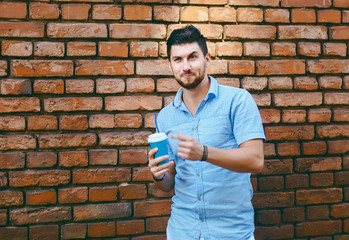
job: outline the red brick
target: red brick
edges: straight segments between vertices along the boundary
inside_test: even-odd
[[[147,197],[147,189],[145,184],[123,184],[119,186],[119,190],[120,198],[123,199],[143,199]]]
[[[17,18],[21,19],[26,18],[27,14],[27,5],[26,3],[14,2],[4,2],[0,3],[0,18]]]
[[[63,184],[68,184],[70,180],[70,171],[66,170],[45,170],[47,171],[40,170],[42,171],[34,170],[25,170],[27,171],[17,172],[10,172],[9,175],[9,182],[11,187],[15,187],[36,186],[57,186]]]
[[[144,118],[144,127],[147,128],[151,128],[155,129],[156,128],[155,123],[155,118],[154,114],[150,113],[149,113],[145,115]]]
[[[69,79],[71,80],[66,80],[66,93],[93,93],[94,91],[94,81],[92,80],[86,79],[82,80],[76,79]]]
[[[272,45],[272,55],[277,56],[295,56],[296,54],[296,45],[295,43],[277,42],[273,42]]]
[[[178,22],[179,20],[179,12],[180,8],[177,6],[154,6],[154,12],[153,14],[154,20],[158,21],[173,22]]]
[[[241,87],[240,86],[240,79],[238,78],[230,78],[224,77],[222,78],[216,78],[217,82],[222,85],[229,86],[237,88]]]
[[[103,168],[99,169],[82,169],[74,170],[73,173],[73,183],[78,184],[82,184],[103,183],[113,183],[117,182],[130,181],[131,174],[131,170],[128,168]]]
[[[259,177],[258,182],[258,187],[260,191],[278,191],[283,190],[284,186],[284,178],[281,176],[268,176],[264,177]]]
[[[265,132],[267,141],[268,140],[299,140],[301,139],[306,140],[310,140],[314,138],[314,127],[312,126],[277,126],[273,127],[265,127]]]
[[[158,198],[169,198],[173,196],[174,194],[174,189],[169,192],[163,191],[158,188],[154,183],[149,183],[148,186],[148,196]]]
[[[61,4],[62,15],[62,19],[77,20],[84,20],[88,19],[89,11],[91,7],[90,5],[86,4],[63,4],[62,6]]]
[[[156,96],[111,96],[105,98],[105,109],[108,111],[115,111],[115,110],[119,111],[128,110],[157,110],[161,108],[162,106],[162,97]]]
[[[210,75],[220,75],[227,74],[228,72],[228,61],[226,60],[211,60],[209,65],[207,69],[207,73]]]
[[[72,76],[73,72],[73,62],[70,60],[11,60],[11,75],[19,77],[23,76],[30,77],[44,77],[65,76]]]
[[[122,7],[115,5],[104,5],[94,4],[92,10],[92,19],[97,20],[120,20],[122,16]]]
[[[194,24],[195,27],[197,27],[206,39],[222,39],[223,32],[223,28],[221,25],[217,24]],[[174,30],[186,26],[183,24],[176,24],[174,25],[169,25],[168,31],[168,35]]]
[[[255,71],[255,63],[254,61],[246,60],[232,60],[230,61],[229,62],[229,73],[233,75],[254,75]]]
[[[349,23],[349,10],[343,10],[342,13],[342,22],[345,23]]]
[[[168,75],[168,76],[172,75],[172,72],[169,65],[168,60],[138,60],[136,64],[136,70],[137,74],[142,75]],[[154,67],[155,65],[156,67],[156,68]]]
[[[242,56],[242,43],[240,42],[220,42],[218,43],[217,44],[217,55],[220,56]]]
[[[234,5],[252,6],[271,6],[278,7],[279,5],[280,0],[248,0],[250,1],[242,0],[230,0],[229,3],[229,4]]]
[[[149,232],[164,232],[166,231],[167,223],[169,219],[168,217],[158,217],[154,218],[147,218],[146,221],[146,231]]]
[[[177,92],[180,87],[180,86],[174,78],[161,78],[157,80],[156,85],[156,92]]]
[[[47,36],[51,38],[106,38],[108,34],[107,28],[106,24],[98,23],[48,23],[47,26]]]
[[[60,14],[59,5],[57,4],[37,3],[31,3],[29,6],[29,12],[30,18],[35,19],[58,19]]]
[[[83,223],[69,223],[71,224],[66,224],[61,226],[61,238],[63,239],[67,239],[80,238],[78,239],[84,238],[82,239],[86,238],[87,228],[87,224]]]
[[[329,207],[324,205],[321,205],[317,206],[309,206],[306,208],[307,214],[307,219],[312,220],[328,219],[329,217]]]
[[[341,172],[336,172],[335,175],[335,185],[348,185],[349,183],[349,171],[343,171]]]
[[[13,98],[0,98],[0,106],[2,106],[1,110],[0,111],[1,113],[22,112],[39,112],[40,110],[40,101],[38,98],[34,97],[21,97],[15,98],[11,97]]]
[[[142,24],[120,23],[114,23],[116,24],[111,24],[109,25],[110,29],[110,38],[127,39],[141,38],[142,39],[165,39],[166,35],[166,29],[165,25],[161,24]]]
[[[59,166],[64,167],[68,167],[87,166],[88,164],[88,155],[87,151],[72,151],[70,152],[59,152]]]
[[[34,45],[34,55],[37,56],[59,57],[63,57],[65,52],[65,48],[64,43],[56,42],[35,42]]]
[[[133,167],[132,181],[136,181],[135,182],[139,181],[143,182],[144,181],[153,181],[152,174],[149,169],[148,167],[135,167],[134,169]]]
[[[279,226],[257,226],[255,232],[255,238],[258,239],[294,239],[294,226],[292,225],[283,225]]]
[[[349,216],[349,203],[344,203],[340,204],[336,204],[331,206],[331,216],[335,218],[348,218]]]
[[[56,191],[54,190],[38,190],[36,191],[27,191],[26,196],[26,203],[29,205],[40,205],[55,204],[57,196],[56,195]]]
[[[124,58],[128,57],[128,43],[124,42],[99,42],[98,47],[98,55],[100,56],[113,57],[117,57]]]
[[[287,223],[290,222],[300,222],[305,220],[305,209],[302,207],[293,207],[289,208],[283,209],[282,214],[283,212],[283,221]]]
[[[58,194],[58,200],[60,204],[80,203],[85,202],[88,200],[88,188],[86,187],[73,187],[75,188],[71,188],[59,189]]]
[[[11,224],[16,225],[35,224],[42,223],[57,222],[71,220],[71,208],[69,207],[41,207],[39,208],[26,208],[11,210],[10,213],[10,220]]]
[[[148,160],[147,155],[147,150],[137,149],[129,149],[125,150],[120,150],[120,164],[146,164]]]
[[[0,207],[18,206],[23,204],[24,203],[23,198],[23,193],[20,191],[12,191],[9,190],[5,191],[0,191]]]
[[[290,159],[287,159],[283,160],[265,160],[264,167],[261,173],[259,174],[264,175],[268,175],[285,174],[289,174],[293,172],[293,161]]]
[[[38,116],[32,116],[28,117],[28,130],[56,130],[58,127],[57,117],[56,116],[48,115],[40,115]]]
[[[278,28],[278,35],[279,39],[326,39],[328,38],[327,33],[327,27],[323,26],[319,26],[301,25],[280,25]]]
[[[349,76],[345,76],[343,79],[343,88],[345,89],[349,89]]]
[[[340,10],[328,9],[326,10],[321,10],[317,11],[317,16],[318,22],[333,23],[340,23],[341,21],[341,12]]]
[[[296,156],[300,155],[300,144],[298,143],[278,143],[277,145],[277,149],[278,155],[283,156]]]
[[[141,5],[125,5],[124,8],[124,19],[127,20],[139,20],[148,21],[152,20],[152,8],[151,6]]]
[[[275,149],[275,144],[271,143],[265,143],[263,144],[264,148],[264,156],[267,157],[272,157],[276,156]]]
[[[265,77],[244,77],[242,80],[242,88],[243,88],[249,91],[252,90],[262,90],[267,88],[268,83],[268,79]]]
[[[22,41],[12,40],[5,40],[1,42],[1,54],[4,56],[31,56],[33,52],[33,46],[31,42]]]
[[[262,22],[263,20],[263,10],[259,8],[238,8],[237,15],[238,21],[241,22]]]
[[[155,86],[154,80],[151,78],[130,78],[126,80],[126,84],[127,92],[154,92]]]
[[[1,83],[1,94],[6,95],[15,95],[30,94],[32,93],[31,82],[30,80],[26,79],[4,79],[0,81]]]
[[[154,201],[134,202],[134,216],[137,217],[146,217],[157,216],[168,215],[170,214],[172,201],[170,200],[152,200]]]
[[[319,79],[320,90],[321,89],[341,89],[342,85],[342,79],[341,77],[333,76],[321,76]]]
[[[305,74],[305,61],[301,60],[261,60],[256,62],[256,66],[257,70],[256,74],[259,75],[273,75],[294,74]]]
[[[0,238],[3,239],[26,239],[28,238],[28,234],[27,227],[2,227],[4,228],[0,228]]]
[[[282,122],[287,123],[301,123],[306,121],[306,111],[304,110],[283,110],[282,113]]]
[[[345,0],[334,0],[333,2],[333,6],[336,7],[343,8],[347,8],[349,7],[349,3]]]
[[[131,146],[144,145],[148,145],[147,139],[150,134],[150,132],[146,132],[143,131],[139,132],[115,132],[107,133],[109,132],[99,134],[99,140],[100,138],[99,145],[102,146]]]
[[[283,107],[290,106],[314,106],[321,105],[322,103],[322,93],[318,92],[310,93],[275,93],[273,97],[274,102],[275,106],[285,106]]]
[[[334,203],[341,202],[343,197],[342,194],[342,189],[338,188],[330,188],[332,189],[328,189],[308,190],[297,190],[296,193],[296,201],[298,205],[304,205],[319,204]]]
[[[59,226],[57,225],[40,225],[38,226],[30,226],[29,231],[29,239],[33,240],[50,239],[59,239]]]
[[[115,201],[117,200],[118,188],[119,187],[113,186],[105,187],[90,187],[89,192],[89,201],[93,202],[110,201]]]
[[[119,60],[79,60],[76,62],[77,66],[74,73],[77,75],[130,75],[134,74],[134,62],[129,60],[125,61]]]
[[[254,56],[259,57],[266,56],[270,56],[270,47],[268,43],[256,42],[246,42],[248,43],[244,43],[244,55],[247,56]]]
[[[290,175],[287,175],[286,178],[286,189],[306,188],[309,187],[309,178],[308,174],[294,174]]]
[[[315,77],[295,77],[294,80],[294,88],[297,90],[314,90],[318,89],[318,83]]]
[[[86,147],[95,146],[97,142],[97,136],[93,133],[84,133],[80,134],[76,133],[78,134],[53,134],[41,135],[39,138],[39,147],[42,148],[62,148],[81,147]]]
[[[289,23],[290,21],[290,14],[288,9],[266,9],[264,12],[264,17],[266,22],[274,22],[285,23]]]
[[[110,93],[120,93],[125,91],[125,83],[123,79],[112,78],[110,79],[97,79],[96,82],[96,92],[99,93],[105,94]]]
[[[258,107],[263,106],[270,106],[271,104],[271,94],[267,93],[265,94],[252,94],[252,96]]]
[[[7,65],[7,61],[0,61],[0,76],[6,76],[7,74],[7,69],[8,69]]]
[[[312,158],[297,158],[295,161],[295,171],[300,172],[311,172],[335,170],[340,170],[342,166],[342,162],[340,157],[314,157]]]
[[[347,26],[334,26],[329,28],[330,32],[330,39],[341,40],[345,40],[349,39],[348,34],[349,36],[349,27]]]
[[[130,47],[130,55],[134,57],[157,57],[158,55],[159,50],[158,49],[158,43],[156,42],[131,42]]]
[[[312,142],[304,142],[303,145],[303,154],[306,155],[322,155],[326,153],[327,149],[327,147],[326,142],[322,141],[314,141]]]
[[[8,183],[7,173],[1,172],[0,173],[0,187],[7,187]],[[3,222],[4,222],[3,215],[3,214],[0,210],[0,225],[4,225]],[[6,216],[5,218],[7,219]],[[5,221],[7,221],[6,219]]]
[[[89,165],[117,165],[118,161],[118,151],[113,149],[91,149],[93,150],[89,150]]]
[[[255,209],[274,208],[285,207],[289,207],[294,205],[294,193],[292,192],[269,192],[265,193],[255,193],[252,202]]]
[[[349,104],[349,94],[346,92],[339,92],[337,93],[324,93],[324,102],[325,104],[334,105],[345,105]]]
[[[331,117],[332,113],[330,109],[325,108],[322,108],[318,109],[310,109],[308,113],[308,122],[329,122],[331,121]]]
[[[30,149],[35,149],[37,145],[35,136],[29,135],[0,135],[0,150],[6,150],[25,149],[23,150]]]
[[[55,166],[57,163],[57,153],[53,152],[28,152],[27,155],[27,160],[26,167],[29,168],[46,168]]]
[[[197,6],[186,6],[181,8],[181,21],[186,22],[184,21],[188,21],[193,22],[193,21],[198,22],[204,22],[208,21],[208,9],[207,7]]]
[[[226,7],[210,7],[209,10],[209,21],[212,22],[236,22],[236,10],[234,9],[236,8],[224,6]]]
[[[326,55],[336,56],[340,56],[345,57],[347,54],[347,45],[344,43],[324,43],[323,46],[323,53]]]
[[[313,57],[318,57],[321,53],[321,47],[320,43],[304,42],[299,42],[298,44],[299,54],[301,55]]]
[[[117,222],[117,235],[130,235],[141,234],[145,232],[144,220],[133,220],[129,221],[121,221]]]
[[[314,187],[325,187],[332,186],[334,182],[334,180],[333,173],[312,173],[310,176],[310,185]]]
[[[74,220],[76,221],[89,220],[108,219],[123,218],[131,217],[132,214],[131,205],[132,204],[124,202],[126,203],[116,203],[98,204],[82,205],[78,206],[74,206]]]
[[[64,116],[60,116],[59,122],[60,128],[60,130],[86,130],[88,127],[87,115],[72,115],[70,116],[66,115],[62,115]]]
[[[100,223],[89,223],[88,226],[88,236],[91,237],[110,237],[115,236],[116,231],[115,226],[115,222],[104,222]]]
[[[14,116],[0,116],[0,131],[17,131],[24,130],[25,128],[25,119],[24,117]]]
[[[257,215],[256,219],[259,224],[262,225],[273,225],[280,224],[281,222],[281,214],[280,210],[262,210],[258,211],[256,215]]]
[[[302,237],[312,236],[333,235],[341,232],[342,226],[341,221],[320,221],[316,222],[308,222],[300,223],[296,225],[296,232],[297,236]]]
[[[225,27],[225,34],[224,38],[227,39],[233,39],[237,38],[242,39],[275,39],[276,35],[276,27],[272,26],[262,25],[228,25],[226,26]]]
[[[115,117],[115,127],[118,128],[138,128],[142,126],[142,116],[139,114],[116,114]]]
[[[115,116],[112,114],[97,114],[93,115],[90,115],[89,120],[89,128],[114,128],[115,124]]]
[[[262,121],[264,124],[267,123],[279,123],[280,121],[280,110],[272,109],[260,109],[259,112],[261,116]]]
[[[68,42],[67,45],[67,56],[92,56],[96,55],[96,43],[92,42]]]
[[[327,8],[331,6],[331,0],[310,0],[306,1],[298,0],[281,0],[281,6],[284,7],[312,7],[323,8]]]
[[[61,98],[48,98],[44,100],[44,107],[45,111],[49,112],[64,111],[85,111],[102,110],[103,100],[101,97],[63,97]]]
[[[42,93],[59,94],[63,94],[64,92],[64,81],[62,80],[35,80],[34,83],[33,90],[34,88],[34,93]]]
[[[0,36],[3,37],[19,37],[36,38],[40,38],[44,37],[44,29],[45,25],[44,23],[30,22],[9,22],[1,21],[0,24]],[[13,29],[17,29],[14,32]]]
[[[323,138],[329,138],[344,137],[348,137],[349,135],[349,125],[324,125],[322,126],[318,126],[317,125],[316,130],[318,137]]]
[[[319,60],[311,60],[307,61],[307,69],[309,72],[318,74],[323,73],[349,73],[349,69],[345,67],[349,65],[349,60],[345,59],[341,60],[342,59],[321,59]]]
[[[343,121],[344,122],[348,122],[349,120],[349,109],[345,108],[344,109],[340,108],[336,108],[338,109],[334,109],[333,112],[334,117],[334,121],[339,122]]]

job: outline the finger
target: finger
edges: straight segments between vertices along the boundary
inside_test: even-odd
[[[164,170],[154,173],[153,174],[154,177],[159,179],[162,178],[167,171],[167,169],[164,169]]]
[[[178,147],[185,148],[189,148],[193,147],[193,143],[190,141],[180,141],[177,143]]]
[[[169,136],[172,137],[170,138],[177,139],[183,141],[191,141],[192,139],[192,137],[181,134],[173,134]]]
[[[149,161],[149,163],[150,167],[157,166],[159,163],[164,161],[168,159],[170,157],[167,155],[166,155],[153,159],[151,160],[153,161]]]
[[[158,148],[153,148],[155,149],[151,149],[149,152],[149,156],[153,158],[155,153],[158,151]]]

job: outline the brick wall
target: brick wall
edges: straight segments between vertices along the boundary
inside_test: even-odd
[[[0,41],[1,45],[0,80],[0,239],[49,239],[98,238],[144,240],[165,239],[165,230],[170,210],[170,194],[158,190],[152,182],[147,166],[147,135],[155,130],[153,114],[169,103],[178,87],[171,74],[166,58],[166,40],[170,31],[188,23],[197,25],[207,38],[212,60],[209,71],[220,83],[249,90],[257,103],[264,123],[267,140],[265,144],[265,167],[262,173],[251,177],[255,192],[253,200],[256,211],[256,239],[349,239],[349,157],[346,153],[349,149],[349,57],[349,0],[343,0],[88,0],[55,0],[21,1],[0,1]]]

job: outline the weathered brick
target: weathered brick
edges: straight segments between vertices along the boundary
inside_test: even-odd
[[[293,87],[293,85],[292,78],[288,77],[270,77],[268,80],[268,89],[275,90],[288,89],[292,89]]]
[[[283,190],[284,186],[284,177],[280,176],[268,176],[264,177],[259,177],[258,182],[258,187],[260,191],[279,191]]]
[[[273,94],[273,99],[275,106],[314,106],[321,105],[322,103],[322,93],[320,92],[314,92],[310,93],[277,93]]]
[[[318,74],[327,73],[349,73],[349,69],[345,67],[349,65],[349,60],[345,59],[341,60],[342,59],[321,59],[319,60],[308,60],[307,63],[307,70],[312,73]]]
[[[89,201],[93,202],[110,201],[115,201],[117,200],[118,188],[119,187],[113,186],[105,187],[90,187],[89,190]]]
[[[67,45],[67,56],[92,56],[96,55],[96,43],[92,42],[68,42]]]
[[[6,191],[0,191],[0,207],[4,207],[17,206],[21,205],[24,203],[23,198],[23,193],[20,191],[14,191],[8,190]]]
[[[272,45],[272,55],[277,56],[295,56],[296,54],[296,45],[295,43],[279,42],[273,42]]]
[[[0,76],[6,76],[7,74],[7,69],[8,69],[7,65],[7,61],[0,61]]]
[[[144,217],[159,216],[168,215],[170,214],[172,201],[170,200],[152,200],[154,201],[134,202],[134,216],[137,217]]]
[[[30,135],[0,135],[0,150],[7,150],[22,149],[26,150],[27,149],[35,149],[37,145],[36,143],[36,139],[34,136]]]
[[[306,1],[298,0],[281,0],[281,6],[284,7],[312,7],[323,8],[327,8],[331,6],[331,0],[310,0]]]
[[[283,209],[282,214],[283,212],[283,217],[282,217],[284,222],[300,222],[305,220],[305,209],[302,207],[293,207],[289,208]]]
[[[18,225],[22,225],[38,223],[46,223],[55,222],[66,221],[71,219],[71,208],[69,207],[41,207],[39,208],[29,208],[15,209],[10,211],[10,220],[11,224]]]
[[[48,23],[47,26],[47,36],[50,38],[106,38],[108,34],[106,25],[101,23]]]
[[[38,98],[34,97],[21,97],[17,98],[0,98],[0,106],[2,106],[0,109],[1,114],[2,113],[21,112],[39,112],[40,110],[40,101]]]
[[[345,57],[347,54],[347,45],[343,43],[324,43],[323,46],[323,54],[327,55],[336,56],[340,56]]]
[[[285,174],[289,174],[293,172],[293,161],[290,159],[287,159],[283,160],[265,160],[264,167],[261,173],[259,174],[264,175],[270,175]]]
[[[192,4],[209,5],[225,5],[229,2],[226,0],[193,0],[189,3]],[[185,0],[176,0],[176,3],[185,4],[190,4]]]
[[[120,198],[123,199],[143,199],[147,197],[147,190],[146,185],[142,184],[122,184],[119,186],[119,190]]]
[[[25,155],[27,155],[27,159],[26,166],[28,168],[46,168],[55,166],[57,163],[57,153],[53,152],[29,152]]]
[[[225,26],[225,33],[224,38],[227,39],[275,39],[276,35],[276,27],[274,26],[262,25],[229,25]]]
[[[349,183],[349,171],[343,171],[341,172],[336,172],[335,175],[335,185],[348,185]]]
[[[157,80],[156,85],[156,91],[159,92],[177,92],[180,87],[180,86],[174,78],[161,78]]]
[[[26,18],[27,14],[27,5],[26,3],[16,2],[4,2],[0,3],[0,18],[17,18],[21,19]]]
[[[4,228],[0,228],[0,238],[3,239],[12,239],[14,240],[26,239],[28,238],[28,234],[27,227],[2,227]]]
[[[335,157],[329,158],[331,157],[315,157],[313,158],[297,158],[295,161],[295,171],[300,172],[312,172],[323,171],[336,170],[340,170],[342,166],[342,161],[340,157]]]
[[[348,23],[349,21],[349,10],[343,10],[342,13],[342,22],[344,23]]]
[[[293,174],[291,175],[287,175],[286,178],[286,189],[306,188],[309,187],[309,175],[307,174]]]
[[[319,79],[319,83],[320,89],[341,89],[342,85],[342,79],[341,77],[333,76],[321,76]]]
[[[193,26],[197,27],[205,38],[210,40],[211,39],[222,39],[223,32],[223,28],[221,25],[217,24],[193,24]],[[168,37],[172,31],[176,29],[182,28],[186,26],[185,24],[177,24],[173,25],[169,25],[168,28]]]
[[[343,108],[338,108],[333,110],[334,121],[339,122],[343,121],[344,122],[348,122],[349,120],[349,110],[348,108],[342,109]]]
[[[26,203],[29,205],[40,205],[55,204],[56,202],[57,195],[55,190],[35,190],[31,191],[27,191],[26,194]]]
[[[298,8],[300,9],[295,8],[297,9],[291,9],[291,18],[293,23],[315,23],[316,21],[316,13],[314,9],[304,9]]]
[[[173,196],[174,194],[174,189],[169,192],[162,191],[162,190],[157,187],[154,183],[149,183],[148,186],[148,196],[152,197],[161,198],[169,198]]]
[[[207,68],[207,73],[210,75],[218,75],[227,74],[228,72],[228,61],[226,60],[211,60],[210,63]]]
[[[155,86],[154,80],[151,78],[129,78],[126,80],[126,84],[127,92],[154,92]]]
[[[35,42],[34,45],[34,55],[37,56],[59,57],[63,57],[65,52],[65,48],[64,43],[58,42]]]
[[[261,57],[266,56],[270,56],[270,46],[268,43],[256,42],[246,42],[248,43],[244,43],[244,55],[247,56]]]
[[[123,79],[112,78],[110,79],[97,79],[96,82],[96,92],[99,93],[105,94],[110,93],[120,93],[125,91],[125,83]]]
[[[341,21],[341,11],[339,10],[329,9],[325,9],[327,10],[321,10],[317,11],[317,16],[318,22],[331,23],[340,23]]]
[[[252,202],[255,209],[271,208],[286,207],[290,207],[294,205],[294,193],[292,192],[269,192],[265,193],[255,193]]]
[[[310,140],[314,138],[314,126],[276,126],[274,127],[265,127],[265,129],[266,139],[271,140],[299,140],[301,139],[306,140]]]
[[[349,94],[346,92],[340,92],[336,93],[329,92],[325,93],[324,94],[324,103],[330,105],[348,105],[349,103]]]
[[[75,74],[78,75],[130,75],[134,74],[134,63],[133,61],[125,60],[126,61],[118,60],[77,60],[76,63]]]
[[[21,37],[36,38],[40,38],[44,37],[44,23],[30,22],[11,22],[1,21],[0,24],[0,36],[3,37]],[[17,29],[14,32],[13,29]]]
[[[217,55],[220,56],[242,56],[242,43],[240,42],[220,42],[218,43],[217,44]]]
[[[111,38],[126,39],[124,38],[130,39],[137,38],[148,39],[165,39],[166,35],[166,29],[165,25],[161,24],[141,24],[117,23],[109,25],[110,37]]]
[[[263,20],[263,10],[259,8],[252,8],[248,7],[250,8],[238,8],[237,12],[237,16],[238,22],[262,22]]]
[[[105,98],[105,109],[108,111],[113,111],[118,110],[116,111],[133,110],[157,110],[161,108],[162,106],[162,97],[158,96],[111,96]]]
[[[31,56],[33,52],[33,46],[31,42],[22,41],[12,40],[5,40],[1,42],[1,54],[4,56]]]
[[[326,221],[308,222],[300,223],[296,225],[296,232],[297,236],[301,237],[314,236],[331,235],[335,234],[340,233],[342,228],[342,224],[341,221],[337,221],[334,220],[330,221]]]
[[[107,132],[99,134],[99,140],[100,138],[99,145],[102,146],[131,146],[144,145],[148,145],[147,138],[152,133],[148,132],[142,131],[140,132],[115,132],[109,133]]]
[[[337,218],[348,218],[349,216],[349,203],[344,203],[340,204],[336,204],[331,206],[331,211],[330,213],[332,217]]]
[[[28,117],[28,130],[54,130],[58,128],[58,123],[57,118],[56,116],[48,115],[41,115],[37,116],[32,116]]]
[[[277,145],[277,149],[278,155],[283,156],[296,156],[300,155],[300,144],[298,143],[280,143],[278,144]]]
[[[283,110],[282,113],[282,122],[289,123],[301,123],[306,121],[306,111],[304,110]]]
[[[154,20],[158,21],[173,22],[178,22],[179,20],[179,14],[180,8],[177,6],[154,6],[153,11],[154,11],[153,16]]]
[[[31,3],[29,6],[29,14],[30,18],[35,19],[58,19],[60,15],[59,5],[58,4],[38,3]]]
[[[308,113],[308,122],[329,122],[331,121],[331,117],[332,113],[330,109],[324,108],[321,108],[317,109],[310,109]]]
[[[342,194],[342,189],[338,188],[329,188],[331,189],[327,189],[307,190],[297,190],[296,193],[296,203],[299,205],[324,204],[327,203],[334,203],[341,202],[343,197]]]
[[[99,97],[63,97],[61,98],[48,98],[44,100],[44,107],[45,111],[49,112],[64,111],[86,111],[101,110],[102,108],[103,103],[103,99]]]
[[[343,8],[347,8],[349,7],[349,3],[345,0],[335,0],[333,1],[333,5],[334,7]]]
[[[66,170],[45,170],[47,171],[41,170],[25,170],[27,171],[17,172],[10,172],[9,175],[9,182],[11,187],[15,187],[36,186],[55,186],[69,183],[70,179],[70,171]]]
[[[259,75],[274,75],[295,74],[305,74],[305,61],[301,60],[258,60],[260,61],[256,61],[256,70],[257,68],[256,74]]]
[[[96,4],[95,4],[92,8],[92,19],[97,20],[120,20],[122,16],[122,7],[117,5]]]
[[[128,57],[128,43],[124,42],[99,42],[98,47],[98,52],[99,56],[114,57],[119,57],[123,58]]]
[[[138,60],[136,64],[136,73],[140,75],[167,75],[172,76],[172,72],[169,65],[167,60]]]
[[[307,214],[307,219],[311,220],[315,220],[326,219],[326,221],[329,217],[329,207],[324,205],[321,205],[317,206],[309,206],[306,208]]]
[[[147,157],[147,150],[132,149],[128,149],[126,150],[121,150],[120,153],[120,164],[146,164],[148,160]]]
[[[115,226],[115,222],[103,222],[99,223],[89,223],[88,226],[88,236],[91,237],[110,237],[115,236],[116,230]]]
[[[78,184],[82,184],[103,183],[113,183],[117,182],[130,181],[131,174],[131,170],[128,168],[103,168],[99,169],[82,169],[74,170],[73,173],[73,183]]]
[[[1,94],[6,95],[19,95],[30,94],[32,93],[31,82],[30,80],[26,79],[4,79],[0,81],[1,85]]]
[[[29,229],[29,239],[35,240],[48,239],[59,239],[59,226],[57,225],[40,225],[38,226],[30,226]]]
[[[265,143],[263,144],[264,152],[264,156],[267,157],[272,157],[276,156],[275,149],[275,144],[271,143]]]
[[[269,8],[271,9],[266,9],[264,12],[264,17],[266,22],[272,22],[285,23],[289,23],[290,21],[290,14],[288,9],[275,9]]]
[[[157,217],[153,218],[147,218],[146,221],[146,231],[149,232],[164,232],[166,231],[167,223],[169,219],[168,217]]]
[[[65,148],[78,147],[82,147],[95,146],[97,142],[97,138],[96,134],[92,133],[84,133],[78,134],[53,134],[41,135],[39,138],[39,147],[42,148]]]
[[[115,124],[115,116],[112,114],[97,114],[93,115],[90,115],[89,120],[89,128],[114,128]]]
[[[94,81],[89,79],[82,79],[84,80],[76,79],[68,79],[70,80],[66,80],[66,93],[93,93],[94,91]]]
[[[242,0],[229,0],[229,4],[231,5],[235,5],[252,6],[272,6],[276,7],[280,5],[279,4],[280,0],[248,0],[250,1]]]
[[[326,153],[327,149],[327,147],[326,142],[322,141],[313,141],[311,142],[304,142],[303,145],[303,154],[306,155],[322,155]]]
[[[77,20],[86,20],[88,19],[89,11],[91,7],[89,4],[63,4],[62,6],[61,4],[62,18],[62,19]]]
[[[276,123],[280,122],[280,118],[281,114],[280,115],[280,110],[274,109],[262,109],[258,111],[260,113],[263,124],[268,123]]]
[[[70,188],[58,189],[58,200],[60,204],[64,204],[79,203],[86,202],[88,199],[88,188],[86,187],[74,187]]]
[[[273,225],[280,224],[281,222],[281,214],[280,210],[261,210],[257,212],[256,220],[259,224],[264,225]]]
[[[301,25],[281,25],[279,26],[278,27],[278,35],[279,39],[326,39],[328,38],[327,33],[327,27],[323,26],[319,26]]]
[[[86,151],[69,151],[67,152],[59,152],[59,166],[64,167],[70,167],[87,166],[88,164],[88,152]]]
[[[216,78],[217,82],[222,85],[229,86],[237,88],[241,87],[240,86],[240,79],[238,78],[231,78],[223,77],[221,78]]]
[[[151,6],[143,5],[137,4],[139,5],[125,5],[124,8],[124,19],[127,20],[137,20],[148,21],[152,20],[152,8]]]
[[[212,22],[236,22],[236,12],[235,8],[231,7],[210,7],[209,10],[209,21]]]
[[[45,77],[66,76],[73,76],[73,62],[70,60],[11,60],[11,76],[21,77],[25,76],[26,77]]]
[[[0,172],[0,187],[7,187],[8,183],[7,173],[3,172]],[[4,215],[3,217],[3,212],[0,211],[0,225],[4,225],[3,223],[7,221],[8,220],[5,220],[3,219]],[[7,219],[6,216],[5,218]]]
[[[86,130],[88,127],[88,123],[87,116],[85,115],[72,115],[70,116],[66,115],[62,115],[64,116],[60,116],[59,123],[61,131],[62,130]]]
[[[316,132],[319,138],[329,138],[344,137],[348,137],[349,135],[349,125],[324,125],[320,126],[317,126],[316,128]]]
[[[152,174],[150,171],[148,167],[134,167],[133,170],[132,181],[137,181],[153,181]]]
[[[16,116],[3,116],[1,117],[0,118],[0,131],[17,131],[24,130],[25,128],[25,119],[24,117]]]
[[[314,187],[327,187],[332,186],[334,182],[334,178],[332,173],[312,173],[310,176],[310,185]]]
[[[294,227],[291,223],[290,225],[272,226],[257,226],[255,232],[255,238],[258,239],[294,239]]]
[[[242,88],[243,88],[249,91],[252,90],[262,90],[266,88],[267,86],[268,79],[265,77],[244,77],[242,80]]]
[[[294,88],[297,90],[314,90],[318,89],[318,83],[315,77],[308,77],[304,76],[306,77],[295,77],[294,80]]]
[[[229,73],[233,75],[254,75],[255,71],[255,63],[254,61],[246,60],[232,60],[230,61],[229,62]]]
[[[131,217],[132,213],[131,204],[129,203],[108,203],[106,204],[91,204],[87,205],[75,206],[73,207],[74,219],[75,221],[92,220],[103,219],[107,219],[124,218]]]
[[[347,26],[334,26],[329,28],[330,32],[329,34],[330,38],[330,39],[339,40],[345,40],[349,39],[348,34],[349,36],[349,27]]]
[[[118,128],[138,128],[142,126],[142,116],[139,114],[116,114],[115,117],[115,127]]]
[[[306,42],[299,42],[298,44],[299,54],[301,55],[313,57],[318,57],[321,53],[321,45],[320,43]]]
[[[63,94],[64,92],[64,81],[62,80],[35,80],[33,85],[34,93],[45,94],[43,93],[58,94]]]
[[[266,93],[264,94],[252,94],[252,96],[258,107],[261,106],[270,106],[271,104],[271,95],[270,93]]]
[[[118,161],[118,151],[113,149],[91,149],[93,150],[89,150],[89,164],[92,165],[117,165]]]
[[[86,238],[87,228],[87,224],[85,223],[69,223],[71,224],[66,224],[61,226],[61,238],[64,239],[73,239],[75,238],[82,239]]]

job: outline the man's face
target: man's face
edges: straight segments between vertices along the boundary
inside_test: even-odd
[[[184,88],[188,89],[192,89],[198,86],[207,75],[207,68],[210,57],[208,53],[205,57],[200,47],[197,42],[189,43],[177,45],[173,45],[171,48],[170,65],[174,76],[178,83]]]

